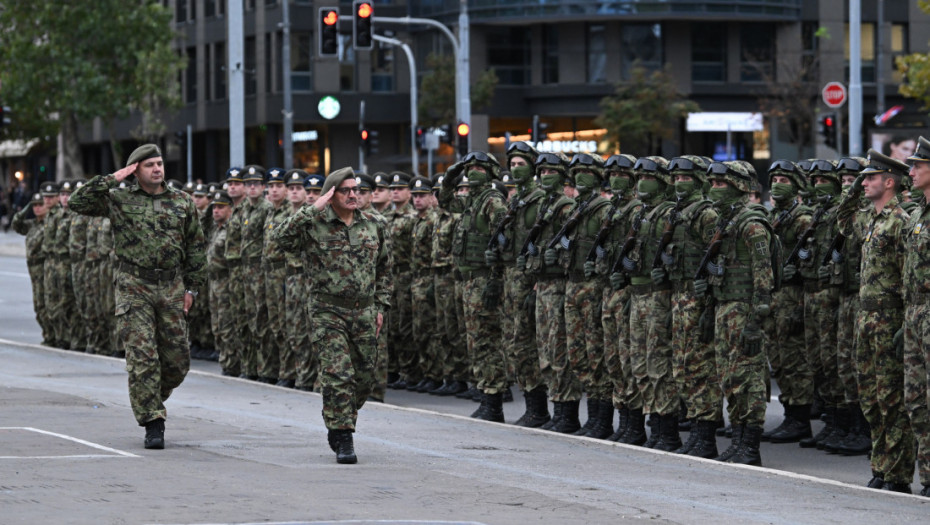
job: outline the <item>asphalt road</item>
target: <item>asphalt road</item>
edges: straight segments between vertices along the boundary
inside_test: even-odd
[[[843,458],[788,445],[763,445],[764,468],[728,465],[588,439],[471,420],[472,402],[389,390],[386,404],[369,404],[362,410],[356,440],[359,465],[337,465],[325,441],[319,395],[218,376],[217,364],[197,361],[187,379],[168,402],[167,447],[163,452],[142,449],[143,430],[135,424],[129,408],[124,367],[119,360],[34,346],[40,339],[32,312],[25,263],[20,257],[0,257],[0,426],[0,523],[131,523],[406,522],[545,523],[603,523],[646,519],[672,523],[925,523],[930,500],[861,488],[870,475],[865,458]],[[504,406],[508,422],[521,415],[519,400]],[[771,403],[770,425],[776,423],[781,408]]]

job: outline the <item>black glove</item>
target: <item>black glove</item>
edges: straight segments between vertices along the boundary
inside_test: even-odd
[[[854,181],[849,191],[849,196],[855,196],[859,195],[862,191],[862,184],[867,174],[861,172]]]
[[[786,282],[790,281],[797,273],[797,266],[792,264],[788,264],[783,267],[783,281]]]
[[[443,182],[443,186],[449,188],[454,188],[457,183],[457,179],[461,174],[465,167],[462,162],[456,162],[447,168]]]
[[[491,278],[487,282],[481,298],[486,310],[495,310],[500,304],[500,300],[503,289],[501,281],[495,278]]]
[[[613,289],[616,290],[620,290],[624,288],[627,283],[627,279],[625,274],[618,272],[614,272],[609,275],[609,280]]]
[[[553,248],[548,248],[544,253],[544,261],[547,266],[555,266],[558,261],[558,255],[557,251]]]
[[[762,349],[763,332],[756,323],[750,321],[743,329],[740,335],[740,342],[742,346],[743,355],[747,357],[754,357],[760,353]]]
[[[497,251],[493,249],[489,249],[484,251],[485,261],[487,266],[493,266],[499,262],[499,255]]]

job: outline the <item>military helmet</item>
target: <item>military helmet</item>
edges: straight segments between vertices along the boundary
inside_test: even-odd
[[[645,175],[654,177],[669,186],[673,185],[672,179],[668,171],[668,161],[664,158],[660,156],[648,156],[646,157],[640,157],[635,164],[633,169],[635,175],[639,178]]]
[[[604,164],[605,178],[609,178],[609,173],[623,173],[630,176],[634,176],[633,168],[638,158],[628,154],[616,154],[607,158]]]
[[[567,176],[568,166],[570,159],[562,153],[555,153],[545,152],[539,154],[535,163],[535,172],[538,177],[540,169],[547,168],[557,170],[562,174],[563,178]]]
[[[778,159],[771,164],[767,171],[770,181],[773,176],[783,176],[787,177],[797,190],[804,189],[806,184],[804,180],[804,175],[796,164],[786,159]]]
[[[667,167],[670,178],[673,184],[675,175],[684,175],[689,176],[696,180],[698,183],[703,184],[706,180],[705,174],[709,163],[703,157],[695,155],[684,155],[675,157],[670,160]]]
[[[522,141],[516,141],[511,143],[507,150],[507,154],[508,162],[511,157],[517,156],[522,157],[531,165],[534,164],[539,153],[530,143]]]
[[[857,175],[868,166],[868,160],[862,157],[855,156],[854,156],[840,158],[837,162],[835,170],[838,177],[841,179],[843,174],[850,174]]]
[[[578,170],[586,170],[591,172],[598,177],[600,181],[604,181],[604,168],[605,164],[603,158],[596,154],[578,153],[573,156],[569,163],[569,178],[574,179],[574,172]]]
[[[811,164],[808,173],[808,178],[811,185],[815,185],[814,181],[815,177],[823,177],[835,183],[838,187],[841,185],[841,181],[836,171],[837,162],[824,159],[815,159]]]
[[[708,167],[707,174],[708,180],[721,180],[729,184],[738,190],[744,193],[748,193],[753,192],[752,183],[754,171],[749,171],[745,165],[736,161],[729,161],[725,162],[714,162]]]
[[[472,151],[465,155],[462,160],[462,161],[466,174],[469,166],[481,166],[487,169],[490,177],[493,179],[499,179],[500,175],[501,166],[498,160],[493,155],[480,151]]]

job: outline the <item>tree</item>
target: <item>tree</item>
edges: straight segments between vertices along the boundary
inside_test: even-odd
[[[454,123],[456,119],[455,102],[455,65],[453,56],[432,53],[426,57],[426,66],[429,72],[423,76],[419,92],[418,108],[418,121],[421,125],[429,127],[437,127],[441,125]],[[470,98],[473,109],[486,107],[491,102],[498,78],[493,70],[489,70],[482,73],[471,85]]]
[[[3,88],[3,103],[13,109],[16,119],[8,132],[18,137],[37,137],[49,140],[61,133],[63,148],[58,153],[64,160],[64,173],[58,174],[62,179],[83,177],[82,157],[78,141],[78,125],[100,117],[108,128],[113,120],[126,117],[134,111],[142,112],[150,124],[157,123],[156,112],[178,106],[181,101],[176,78],[186,62],[172,47],[171,11],[160,2],[149,0],[96,0],[92,2],[63,2],[55,0],[32,0],[20,2],[4,2],[0,14],[0,76]],[[122,164],[117,156],[115,164]]]
[[[632,68],[630,81],[619,83],[614,94],[603,98],[600,103],[601,112],[594,122],[607,129],[606,137],[611,147],[640,156],[660,154],[661,140],[673,137],[682,118],[686,117],[688,113],[700,111],[699,105],[687,99],[676,90],[669,66],[649,73],[642,67],[637,64]]]
[[[796,146],[797,152],[795,158],[800,159],[804,157],[804,148],[813,144],[814,139],[813,126],[816,119],[817,98],[819,91],[815,81],[819,65],[817,60],[815,58],[808,60],[801,60],[797,63],[783,63],[779,65],[778,77],[783,81],[776,81],[772,72],[764,68],[759,69],[765,88],[759,98],[759,106],[762,112],[778,123],[782,138]]]
[[[904,80],[899,86],[899,92],[906,97],[918,99],[923,105],[922,110],[930,110],[930,53],[913,53],[905,56],[896,57],[896,69],[904,75]],[[919,0],[918,5],[924,13],[930,14],[930,0]]]

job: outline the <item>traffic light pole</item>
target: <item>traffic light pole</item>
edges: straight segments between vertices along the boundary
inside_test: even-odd
[[[363,140],[359,140],[358,157],[358,165],[360,171],[367,172],[367,169],[365,165],[365,141]],[[361,132],[365,129],[364,125],[365,115],[365,101],[361,99],[359,109],[359,124],[358,128],[359,134],[359,138],[361,139]]]
[[[290,32],[289,11],[289,1],[283,1],[282,6],[282,54],[283,76],[283,107],[282,111],[283,123],[282,143],[283,149],[283,164],[286,170],[293,168],[293,117],[292,102]]]
[[[416,65],[412,51],[407,44],[399,40],[378,35],[373,35],[373,39],[377,41],[400,47],[404,50],[408,60],[410,73],[410,106],[411,116],[410,135],[412,171],[413,175],[418,175],[418,149],[416,139],[416,130],[418,125],[417,110],[417,82]]]
[[[240,167],[244,165],[245,142],[244,103],[243,34],[243,0],[229,0],[227,13],[228,19],[228,58],[227,62],[228,82],[229,116],[229,146],[230,166]]]

